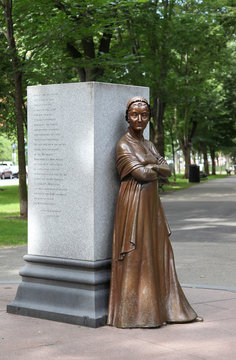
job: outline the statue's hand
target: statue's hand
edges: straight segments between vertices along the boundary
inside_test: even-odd
[[[144,166],[146,167],[144,168],[151,170],[157,171],[155,168],[156,164],[149,164]]]
[[[171,171],[170,167],[166,164],[156,165],[157,164],[153,165],[152,169],[158,173],[158,175],[162,176],[163,177],[167,177],[171,176]]]
[[[159,165],[155,164],[150,165],[152,164],[148,165],[149,166],[150,166],[152,170],[157,171],[155,172],[159,173]]]
[[[145,166],[145,168],[156,172],[158,176],[159,179],[159,174],[160,176],[159,171],[159,165],[155,164],[149,164]]]

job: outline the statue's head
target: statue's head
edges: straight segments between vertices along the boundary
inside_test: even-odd
[[[150,106],[147,100],[143,97],[139,96],[136,96],[132,98],[128,101],[126,108],[126,121],[129,122],[129,115],[134,108],[140,108],[144,109],[148,112],[149,116],[148,120],[150,119],[151,113]]]
[[[143,132],[143,131],[146,127],[150,119],[150,107],[147,100],[146,99],[142,97],[137,96],[132,98],[131,98],[127,104],[126,113],[126,120],[129,124],[130,126],[133,130],[134,131],[138,133]]]

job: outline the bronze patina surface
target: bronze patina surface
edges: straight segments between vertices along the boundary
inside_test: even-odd
[[[147,100],[138,97],[128,100],[126,118],[129,124],[128,130],[121,138],[117,146],[116,160],[118,172],[121,180],[121,184],[117,202],[114,229],[111,284],[108,317],[108,324],[122,328],[145,327],[158,327],[167,323],[185,323],[199,319],[187,300],[179,283],[175,268],[173,253],[169,238],[170,232],[158,194],[158,180],[159,176],[168,177],[171,173],[170,169],[164,158],[160,156],[152,142],[143,139],[143,132],[150,118],[150,110]]]

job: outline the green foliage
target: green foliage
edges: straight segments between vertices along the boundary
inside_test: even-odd
[[[7,139],[5,135],[0,135],[0,161],[12,161],[12,153],[11,142]]]
[[[235,9],[230,0],[210,0],[206,1],[188,0],[179,1],[123,0],[85,0],[81,1],[69,0],[19,0],[13,2],[13,11],[14,29],[23,77],[24,98],[26,102],[26,86],[31,85],[91,80],[149,86],[151,91],[151,104],[154,109],[156,101],[163,104],[164,128],[166,132],[166,143],[170,143],[170,129],[174,129],[176,146],[180,145],[180,141],[187,138],[191,144],[195,136],[206,136],[206,126],[210,135],[216,124],[223,122],[220,130],[223,138],[227,127],[225,124],[235,121],[235,66],[232,62],[235,44]],[[11,65],[9,61],[6,39],[1,32],[0,39],[1,60],[0,67],[0,120],[8,134],[15,134],[14,102]],[[0,14],[0,27],[4,30],[3,14]],[[217,140],[217,148],[224,147],[220,140]]]
[[[204,104],[202,102],[202,111],[204,115],[203,121],[199,125],[194,141],[195,149],[201,142],[210,147],[214,147],[215,151],[221,151],[227,154],[233,152],[236,147],[236,104],[235,100],[236,92],[236,79],[235,64],[236,66],[235,57],[236,53],[231,43],[224,49],[227,56],[223,58],[225,62],[221,69],[215,69],[214,76],[206,82],[206,86],[204,90],[206,95]]]
[[[18,186],[2,186],[0,179],[0,230],[1,228],[0,237],[0,247],[7,246],[13,246],[17,245],[26,244],[27,240],[27,221],[18,218],[19,216],[19,207],[18,190]]]

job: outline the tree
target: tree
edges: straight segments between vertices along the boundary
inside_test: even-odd
[[[86,0],[82,1],[70,0],[18,0],[14,5],[12,20],[14,24],[14,36],[18,66],[18,72],[21,76],[23,99],[21,107],[25,116],[26,95],[25,90],[27,85],[81,81],[104,81],[149,86],[151,91],[152,121],[152,139],[156,144],[160,153],[164,154],[164,135],[170,113],[173,122],[172,135],[173,140],[178,134],[178,142],[181,146],[185,155],[186,177],[190,160],[190,151],[196,135],[207,112],[206,99],[212,90],[207,83],[215,78],[215,73],[220,71],[226,59],[225,51],[228,41],[232,38],[234,23],[228,0],[210,0],[206,2],[190,0],[140,0],[134,1]],[[12,115],[16,68],[5,55],[0,67],[5,75],[0,79],[2,87],[0,109],[6,130],[13,131]],[[6,48],[6,41],[0,35],[0,45],[4,50],[4,54],[10,54],[10,50]],[[11,4],[11,1],[0,0],[4,4]],[[224,70],[227,75],[227,65]],[[2,27],[5,33],[7,29]]]
[[[95,81],[100,79],[104,72],[104,63],[106,63],[106,57],[109,53],[114,25],[114,5],[109,1],[96,0],[90,1],[86,0],[82,2],[75,1],[57,0],[42,1],[36,0],[33,3],[27,0],[18,4],[18,8],[26,18],[19,26],[21,37],[22,45],[27,48],[29,60],[34,64],[38,62],[40,70],[35,72],[43,72],[48,82],[48,77],[52,82],[52,75],[48,71],[52,70],[55,77],[55,81],[63,81],[63,75],[71,81],[73,79],[83,81]],[[28,25],[28,36],[24,35],[26,21]],[[42,70],[42,64],[46,66]]]
[[[186,0],[181,2],[176,9],[178,12],[174,18],[176,33],[176,44],[173,49],[176,54],[176,66],[172,76],[175,83],[175,93],[172,97],[172,106],[176,112],[176,120],[175,127],[179,143],[182,149],[185,159],[185,177],[188,178],[188,169],[190,162],[190,153],[196,132],[201,122],[206,120],[207,108],[206,110],[207,99],[209,95],[206,90],[208,87],[208,81],[215,78],[215,72],[221,68],[225,61],[225,51],[228,39],[233,35],[222,24],[222,18],[229,15],[230,10],[225,6],[226,2],[222,1],[200,3]]]
[[[24,123],[23,104],[22,81],[22,72],[21,65],[15,41],[14,34],[12,12],[12,0],[1,0],[1,5],[3,9],[3,14],[5,22],[5,27],[0,27],[7,41],[9,56],[11,60],[13,74],[14,84],[15,115],[17,130],[18,151],[19,171],[19,186],[20,208],[20,215],[23,217],[27,217],[27,193],[26,178],[24,138]]]
[[[215,158],[218,151],[227,154],[233,152],[236,146],[236,131],[235,112],[236,108],[235,99],[236,89],[235,85],[236,75],[233,64],[235,60],[234,53],[231,47],[231,42],[225,50],[227,56],[224,57],[224,63],[222,67],[214,72],[214,76],[206,82],[204,92],[205,90],[205,101],[202,105],[202,111],[204,115],[203,121],[200,121],[193,144],[194,147],[204,154],[205,172],[207,172],[207,156],[210,152],[212,163],[212,174],[215,174]]]
[[[130,53],[133,57],[133,63],[132,61],[127,65],[128,73],[127,77],[133,84],[150,86],[150,90],[153,120],[151,124],[151,137],[161,155],[164,155],[164,126],[163,122],[166,105],[169,100],[169,88],[168,77],[173,59],[171,51],[171,47],[173,39],[173,33],[171,29],[171,25],[173,10],[176,1],[172,0],[164,0],[160,2],[156,1],[144,1],[134,5],[126,12],[127,22],[127,35],[128,40],[126,44],[130,44],[127,50],[130,48]]]

